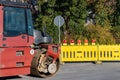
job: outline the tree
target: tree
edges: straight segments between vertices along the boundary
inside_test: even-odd
[[[86,15],[87,17],[87,11],[86,9],[87,1],[83,0],[58,0],[58,2],[57,2],[59,6],[58,10],[59,9],[58,13],[63,16],[65,20],[65,24],[64,27],[61,28],[63,32],[63,36],[69,40],[70,39],[75,39],[75,40],[79,38],[82,33],[83,30],[82,30],[84,26]]]
[[[38,0],[39,15],[38,16],[35,22],[35,28],[39,30],[43,30],[41,29],[45,28],[48,34],[53,37],[54,42],[57,43],[57,39],[56,41],[57,37],[57,28],[53,23],[54,15],[55,17],[55,10],[54,9],[55,5],[55,1],[57,0]]]
[[[65,24],[62,28],[61,26],[62,38],[66,37],[68,39],[72,38],[75,39],[79,38],[79,35],[83,35],[81,34],[82,30],[83,25],[84,26],[86,15],[86,9],[87,1],[85,0],[86,1],[82,0],[40,0],[38,1],[40,14],[36,20],[36,24],[35,25],[37,29],[42,30],[41,27],[45,27],[47,28],[47,32],[52,36],[53,36],[55,41],[58,41],[56,40],[57,38],[57,31],[58,33],[57,29],[58,31],[57,27],[53,24],[53,19],[54,21],[55,16],[60,15],[62,15],[64,17],[65,21]],[[78,36],[75,36],[76,35]]]
[[[42,30],[42,27],[45,27],[47,30],[48,34],[49,34],[53,37],[54,43],[58,43],[58,29],[53,23],[54,18],[59,15],[60,15],[65,18],[65,23],[61,28],[61,40],[65,38],[69,40],[72,39],[76,40],[78,39],[82,39],[82,40],[86,38],[90,40],[93,38],[95,38],[97,39],[99,43],[114,43],[114,39],[116,35],[113,34],[117,34],[118,35],[120,30],[117,30],[118,33],[116,33],[116,31],[117,27],[115,29],[115,26],[118,26],[120,25],[120,21],[119,23],[120,17],[120,1],[118,0],[38,0],[39,9],[39,13],[40,13],[36,21],[35,25],[37,29]],[[85,20],[88,15],[87,13],[90,8],[92,8],[93,9],[96,16],[95,17],[95,23],[91,28],[91,25],[85,26],[84,27],[85,21]],[[95,30],[95,31],[91,29],[90,28],[96,29]],[[101,34],[99,31],[99,30],[102,32]]]
[[[114,15],[113,22],[115,27],[116,26],[120,26],[120,0],[116,0],[116,2],[115,11],[113,15]]]
[[[83,36],[86,36],[90,41],[92,38],[96,39],[96,41],[100,44],[110,44],[115,43],[114,37],[112,33],[111,34],[112,26],[112,21],[113,17],[111,16],[114,12],[115,11],[114,8],[115,3],[111,2],[114,0],[92,0],[92,2],[91,2],[87,5],[95,11],[96,12],[94,12],[96,16],[95,17],[96,24],[92,25],[91,24],[87,26],[86,27],[85,31],[83,32],[87,33]]]

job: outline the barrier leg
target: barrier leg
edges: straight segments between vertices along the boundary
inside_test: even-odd
[[[95,61],[95,64],[102,64],[102,61]]]

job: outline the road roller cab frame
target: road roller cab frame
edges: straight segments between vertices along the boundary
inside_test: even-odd
[[[0,77],[13,76],[19,75],[30,74],[30,73],[36,76],[44,77],[48,77],[51,76],[56,73],[59,67],[59,57],[60,49],[58,45],[50,44],[50,37],[47,35],[43,35],[39,38],[38,38],[40,34],[37,35],[38,40],[36,40],[34,39],[37,38],[33,36],[33,32],[35,31],[33,28],[32,15],[31,10],[33,10],[33,5],[27,3],[30,3],[23,0],[0,0]],[[31,49],[30,45],[36,41],[37,41],[37,45],[36,42],[32,47]],[[33,0],[31,1],[35,1],[37,0]],[[39,31],[36,32],[40,33]]]

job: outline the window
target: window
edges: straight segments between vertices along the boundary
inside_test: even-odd
[[[25,13],[24,9],[20,8],[6,7],[4,9],[4,36],[16,36],[21,34],[25,34],[27,31],[25,25],[26,27],[25,20]]]
[[[33,35],[33,26],[32,17],[30,9],[27,9],[27,20],[28,32],[29,35]]]
[[[27,34],[32,35],[33,33],[33,31],[32,18],[30,9],[19,8],[9,7],[5,7],[4,10],[4,36],[15,37],[13,36],[18,36],[22,34]]]

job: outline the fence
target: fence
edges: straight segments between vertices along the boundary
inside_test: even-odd
[[[61,62],[70,62],[85,61],[96,61],[94,62],[99,61],[120,61],[120,45],[62,45],[61,48],[61,53],[60,58]]]

